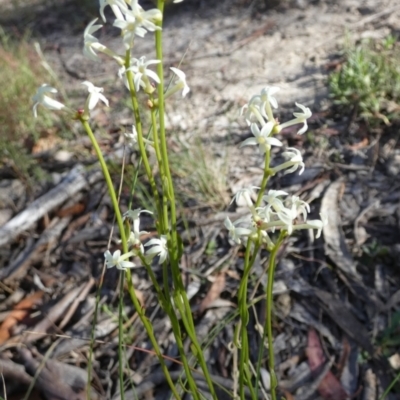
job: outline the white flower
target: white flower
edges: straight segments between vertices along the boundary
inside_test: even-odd
[[[126,144],[131,147],[134,147],[138,141],[138,136],[137,131],[135,125],[132,125],[132,132],[126,132],[124,133],[125,139]],[[147,145],[153,146],[154,148],[154,142],[148,139],[144,138],[143,137],[143,142]]]
[[[99,60],[96,50],[102,52],[115,59],[119,64],[123,64],[124,60],[119,56],[102,44],[99,41],[93,34],[104,25],[94,25],[98,18],[90,22],[86,28],[84,32],[84,43],[83,54],[90,59],[97,61]]]
[[[107,5],[109,5],[114,13],[115,17],[118,18],[123,19],[123,14],[121,10],[126,11],[128,10],[127,6],[124,0],[100,0],[100,15],[105,23],[106,19],[104,15],[104,10]]]
[[[162,21],[162,13],[157,9],[153,9],[146,11],[138,4],[137,0],[130,0],[129,2],[131,9],[122,10],[123,16],[116,16],[113,26],[121,29],[121,35],[123,36],[123,40],[126,50],[132,47],[135,36],[144,37],[147,31],[161,30],[161,28],[154,23]]]
[[[189,93],[190,89],[186,81],[186,76],[184,72],[177,68],[171,67],[172,72],[178,77],[176,78],[178,78],[173,87],[168,90],[165,94],[165,98],[169,97],[176,92],[182,89],[182,97],[184,97]]]
[[[237,205],[239,200],[242,196],[245,200],[246,204],[249,208],[253,208],[253,202],[251,196],[254,195],[254,189],[261,189],[258,187],[252,186],[252,187],[241,189],[238,191],[232,199],[230,203],[231,204],[235,201],[236,201]]]
[[[117,18],[112,25],[120,29],[121,29],[121,34],[123,38],[123,42],[126,49],[130,49],[133,45],[133,42],[136,36],[143,37],[148,32],[143,28],[137,24],[136,19],[131,13],[125,14],[125,18]]]
[[[99,101],[102,101],[107,106],[109,105],[108,101],[104,95],[102,94],[103,90],[103,88],[98,87],[94,86],[91,82],[87,81],[82,82],[82,84],[86,86],[88,90],[89,94],[85,106],[85,115],[89,115],[90,111],[96,106]]]
[[[121,251],[120,250],[116,250],[112,255],[108,249],[104,254],[106,264],[107,268],[111,268],[115,266],[118,269],[122,270],[135,267],[135,263],[126,260],[134,254],[131,252],[121,255]]]
[[[297,112],[293,113],[293,114],[296,118],[280,125],[276,128],[280,131],[285,128],[289,126],[295,125],[301,123],[303,123],[303,127],[297,132],[297,134],[301,134],[305,133],[308,128],[307,121],[307,119],[311,117],[312,114],[309,108],[304,106],[304,105],[297,103],[295,103],[297,107],[299,107],[303,112],[301,113]]]
[[[147,210],[136,209],[134,210],[129,210],[123,214],[123,220],[127,219],[131,220],[133,225],[133,229],[130,233],[128,240],[129,245],[133,247],[136,255],[137,252],[144,253],[144,249],[140,237],[144,234],[149,233],[145,231],[140,231],[140,214],[144,212],[145,213],[151,214],[153,213]]]
[[[267,116],[264,112],[261,101],[260,96],[253,96],[250,100],[248,104],[246,104],[241,108],[240,115],[244,115],[247,123],[249,126],[253,123],[258,122],[262,126],[266,125],[265,119],[268,120]]]
[[[92,35],[95,32],[100,29],[103,25],[94,25],[97,20],[97,18],[96,18],[88,24],[88,25],[84,31],[84,47],[83,51],[84,55],[93,60],[97,61],[98,57],[94,49],[99,46],[98,45],[102,46],[96,37]]]
[[[270,121],[260,130],[256,123],[251,123],[251,130],[255,138],[250,138],[241,143],[240,147],[251,145],[259,145],[259,149],[262,154],[265,154],[266,151],[270,149],[272,145],[277,146],[282,146],[282,142],[275,138],[270,135],[275,125],[275,121]]]
[[[168,258],[167,238],[165,235],[161,235],[160,239],[156,238],[154,238],[148,241],[145,245],[146,247],[149,246],[154,246],[147,250],[146,256],[150,259],[154,258],[155,256],[159,256],[159,264],[161,264]]]
[[[300,167],[299,175],[301,175],[304,171],[305,167],[301,153],[298,149],[290,147],[286,151],[281,154],[288,160],[288,161],[276,167],[272,168],[275,174],[276,173],[284,169],[288,169],[283,173],[285,174],[294,172]]]
[[[123,220],[128,219],[129,219],[133,222],[136,220],[138,220],[141,213],[144,213],[153,214],[152,212],[147,210],[136,209],[134,210],[130,210],[126,211],[123,215]]]
[[[278,103],[275,97],[274,98],[274,94],[278,92],[281,89],[278,87],[270,86],[266,86],[266,87],[262,89],[260,97],[262,101],[264,104],[268,102],[273,108],[277,109],[278,107]]]
[[[302,200],[297,196],[292,196],[290,200],[291,202],[291,206],[293,214],[297,216],[302,215],[304,222],[307,218],[307,215],[310,211],[310,205],[306,202]]]
[[[317,230],[316,238],[320,238],[323,227],[327,225],[328,221],[327,216],[321,214],[321,220],[310,220],[306,221],[302,224],[296,225],[292,228],[295,230],[306,229]]]
[[[252,232],[250,229],[237,227],[236,228],[235,224],[230,221],[229,217],[225,217],[224,224],[229,233],[230,238],[236,243],[239,244],[241,243],[241,237],[245,236],[249,236]],[[237,224],[240,221],[236,221]]]
[[[258,96],[260,100],[261,105],[260,108],[263,116],[270,121],[274,121],[274,118],[271,106],[276,109],[277,107],[278,109],[278,103],[275,97],[274,98],[274,94],[278,92],[281,89],[278,87],[271,86],[267,86],[261,90],[261,94]]]
[[[37,115],[37,108],[39,104],[50,110],[62,110],[66,106],[46,95],[46,93],[57,93],[57,89],[52,87],[47,84],[42,84],[38,89],[36,93],[32,99],[35,103],[33,107],[33,112],[36,119]]]
[[[151,93],[154,90],[151,85],[148,78],[150,78],[159,85],[160,80],[157,74],[153,71],[146,68],[150,65],[156,64],[160,63],[160,60],[152,60],[146,61],[146,57],[143,56],[139,58],[141,59],[131,58],[131,62],[136,64],[129,67],[127,71],[132,71],[134,75],[134,83],[136,92],[140,91],[140,87],[143,87],[146,91]]]
[[[283,200],[280,198],[283,196],[287,196],[288,194],[287,192],[280,190],[269,190],[267,194],[268,195],[263,196],[263,200],[267,203],[267,207],[269,208],[273,207],[275,211],[279,211],[284,208],[285,208]]]
[[[139,25],[144,27],[148,31],[153,32],[157,30],[161,30],[161,28],[154,23],[161,22],[163,17],[161,11],[155,8],[146,11],[138,4],[138,0],[130,0],[129,2],[132,9],[132,13],[136,19]]]
[[[292,231],[293,221],[297,217],[297,213],[295,214],[292,209],[285,206],[284,201],[279,197],[284,196],[288,196],[286,192],[278,190],[269,190],[267,195],[263,196],[263,200],[267,203],[264,210],[260,210],[262,211],[260,215],[265,215],[266,217],[265,222],[271,227],[280,226],[285,225],[290,235]],[[277,217],[277,220],[273,221],[271,216]],[[279,220],[280,223],[276,224]]]
[[[132,252],[136,255],[140,254],[144,254],[144,248],[142,243],[140,239],[140,236],[149,232],[145,231],[142,231],[138,232],[130,231],[129,237],[128,237],[127,241],[128,245],[132,248]]]
[[[124,134],[126,142],[129,145],[127,146],[133,147],[135,146],[138,140],[138,136],[137,131],[135,125],[132,125],[132,132],[125,132]]]

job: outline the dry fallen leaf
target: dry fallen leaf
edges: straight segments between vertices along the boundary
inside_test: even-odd
[[[214,301],[218,299],[225,287],[225,274],[226,273],[222,272],[215,277],[215,281],[212,284],[207,294],[200,304],[199,309],[200,312],[204,312]]]
[[[10,338],[11,334],[10,330],[20,321],[24,319],[28,315],[32,308],[34,306],[39,303],[44,293],[45,292],[39,291],[32,294],[21,301],[17,304],[3,322],[0,327],[0,345],[6,341]]]
[[[306,352],[311,371],[315,373],[319,371],[323,366],[326,360],[321,345],[318,335],[314,329],[310,329],[308,336],[308,343]],[[326,400],[344,400],[349,397],[341,385],[339,381],[331,371],[328,371],[318,387],[319,394]]]

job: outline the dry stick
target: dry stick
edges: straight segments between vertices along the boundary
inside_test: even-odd
[[[16,237],[24,231],[31,228],[38,220],[51,211],[59,206],[67,200],[74,196],[80,191],[87,188],[88,184],[92,184],[102,178],[101,172],[96,170],[94,173],[87,175],[82,167],[79,165],[73,168],[63,181],[44,195],[34,201],[24,210],[0,228],[0,246],[8,244]]]
[[[26,246],[15,260],[11,260],[8,266],[0,270],[0,279],[6,284],[12,281],[23,278],[27,273],[31,265],[40,257],[44,249],[52,249],[52,243],[56,242],[64,229],[67,227],[72,217],[68,216],[69,217],[62,218],[54,217],[50,224],[40,236],[40,238],[33,244],[34,238],[29,238],[26,242]]]

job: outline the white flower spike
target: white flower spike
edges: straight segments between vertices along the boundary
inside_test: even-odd
[[[53,99],[46,94],[49,93],[57,93],[57,89],[54,88],[47,84],[42,84],[38,89],[36,93],[32,99],[35,103],[33,107],[33,113],[35,118],[37,118],[37,109],[38,105],[41,105],[48,109],[53,110],[62,110],[65,106],[65,105]]]

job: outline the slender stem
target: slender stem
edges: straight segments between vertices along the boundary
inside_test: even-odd
[[[164,175],[164,170],[163,161],[160,148],[158,132],[157,125],[157,115],[156,111],[153,107],[151,110],[151,121],[153,137],[154,147],[158,164],[160,170],[161,178],[163,181]],[[151,94],[150,96],[150,100],[154,102],[154,98]],[[167,233],[164,230],[163,233]]]
[[[265,154],[264,167],[264,171],[262,181],[260,188],[255,206],[255,207],[259,207],[261,203],[262,199],[262,195],[263,196],[267,186],[269,179],[269,177],[273,174],[270,168],[270,155],[271,149],[267,150]]]
[[[163,74],[164,74],[163,65],[162,30],[155,31],[156,45],[156,58],[162,62],[157,64],[157,73],[160,79],[160,83],[158,85],[158,99],[159,131],[161,154],[164,170],[165,178],[163,182],[163,190],[167,196],[170,208],[171,226],[171,239],[172,243],[171,256],[171,264],[177,263],[178,250],[177,247],[177,219],[174,190],[169,164],[165,125],[165,115],[164,92],[164,83]],[[164,7],[164,0],[157,0],[157,8],[163,13]]]
[[[255,209],[261,205],[262,198],[266,189],[269,179],[272,174],[270,167],[271,155],[271,149],[267,149],[265,154],[264,165],[264,169],[263,176],[259,192],[256,200]],[[255,397],[258,398],[259,380],[260,376],[261,362],[262,358],[265,339],[264,334],[265,336],[265,330],[264,328],[263,336],[261,344],[258,355],[258,359],[256,369],[255,393]]]
[[[157,66],[157,73],[160,79],[158,86],[159,138],[164,178],[162,182],[163,190],[163,215],[166,228],[168,225],[168,208],[170,219],[170,230],[167,234],[169,255],[175,292],[174,297],[177,301],[175,303],[179,310],[187,333],[192,341],[192,350],[195,349],[195,355],[201,367],[211,394],[214,400],[218,400],[215,391],[205,360],[203,352],[196,336],[191,308],[187,298],[186,290],[183,284],[179,267],[179,244],[177,228],[177,220],[176,203],[172,178],[170,169],[167,145],[165,122],[165,115],[164,92],[162,30],[156,30],[155,35],[156,58],[161,61]],[[190,371],[189,366],[186,366],[187,378],[192,389],[191,379],[194,381]],[[157,0],[157,7],[163,14],[164,6],[164,0]],[[169,294],[168,282],[164,282],[164,287],[167,298]],[[164,265],[164,280],[166,280],[168,275],[166,269],[166,265]],[[183,352],[183,359],[187,357]],[[185,360],[184,367],[187,360]]]
[[[121,271],[120,276],[120,281],[118,311],[118,356],[119,362],[118,369],[119,373],[120,393],[121,400],[124,400],[124,359],[125,361],[124,352],[124,338],[123,334],[124,330],[123,325],[123,301],[124,279],[124,271]]]
[[[124,228],[122,216],[120,212],[118,201],[116,195],[109,171],[103,156],[100,148],[95,137],[87,120],[83,119],[82,118],[81,122],[83,126],[91,141],[93,147],[96,153],[98,159],[104,176],[115,214],[119,231],[121,238],[123,253],[128,253],[128,248],[126,236]]]
[[[152,283],[157,293],[158,299],[165,307],[166,299],[163,293],[152,268],[146,260],[144,256],[142,254],[138,254],[141,260],[143,265],[144,265]]]
[[[146,147],[144,141],[143,131],[138,101],[137,99],[135,87],[133,81],[133,76],[132,71],[128,70],[126,73],[128,83],[131,96],[132,107],[134,111],[135,121],[138,139],[138,145],[145,171],[152,189],[157,211],[160,212],[160,205],[159,194],[157,188],[147,155],[146,151]],[[125,68],[128,69],[130,64],[130,54],[129,49],[126,53],[125,64]]]
[[[172,380],[168,369],[166,365],[158,343],[154,335],[153,329],[151,324],[145,315],[144,311],[136,295],[132,281],[131,271],[127,268],[126,273],[129,294],[140,319],[148,335],[159,361],[164,374],[172,392],[176,399],[180,399],[181,398]],[[128,253],[128,246],[122,217],[113,185],[110,174],[99,146],[87,120],[81,118],[81,122],[91,141],[102,169],[116,217],[117,222],[119,229],[122,243],[123,253]]]
[[[400,378],[400,374],[399,372],[396,376],[380,397],[379,400],[383,400],[387,397],[391,390]]]
[[[277,380],[275,372],[274,350],[273,347],[272,319],[273,291],[274,276],[276,264],[276,256],[279,249],[286,235],[286,231],[281,231],[279,238],[273,249],[271,250],[270,254],[268,270],[268,279],[266,293],[266,298],[267,302],[266,307],[266,317],[264,330],[267,334],[268,343],[269,365],[269,371],[271,379],[271,396],[272,400],[276,400],[276,394]]]
[[[240,327],[241,325],[240,334],[240,348],[241,348],[239,360],[239,393],[241,400],[245,395],[245,371],[244,371],[246,362],[248,362],[248,346],[247,327],[249,316],[247,305],[247,300],[246,296],[247,288],[247,278],[249,274],[251,268],[250,263],[250,256],[252,239],[248,238],[245,254],[243,278],[242,277],[238,293],[238,302],[240,313]]]
[[[240,347],[241,349],[239,361],[239,388],[240,398],[244,398],[245,394],[245,377],[249,388],[249,389],[253,397],[255,392],[251,380],[251,374],[248,365],[250,361],[249,354],[249,348],[247,328],[249,320],[249,314],[247,300],[247,295],[248,279],[258,253],[259,247],[259,243],[249,238],[247,242],[245,255],[244,270],[238,293],[238,299],[240,318]],[[252,255],[250,258],[252,243],[254,247]]]

